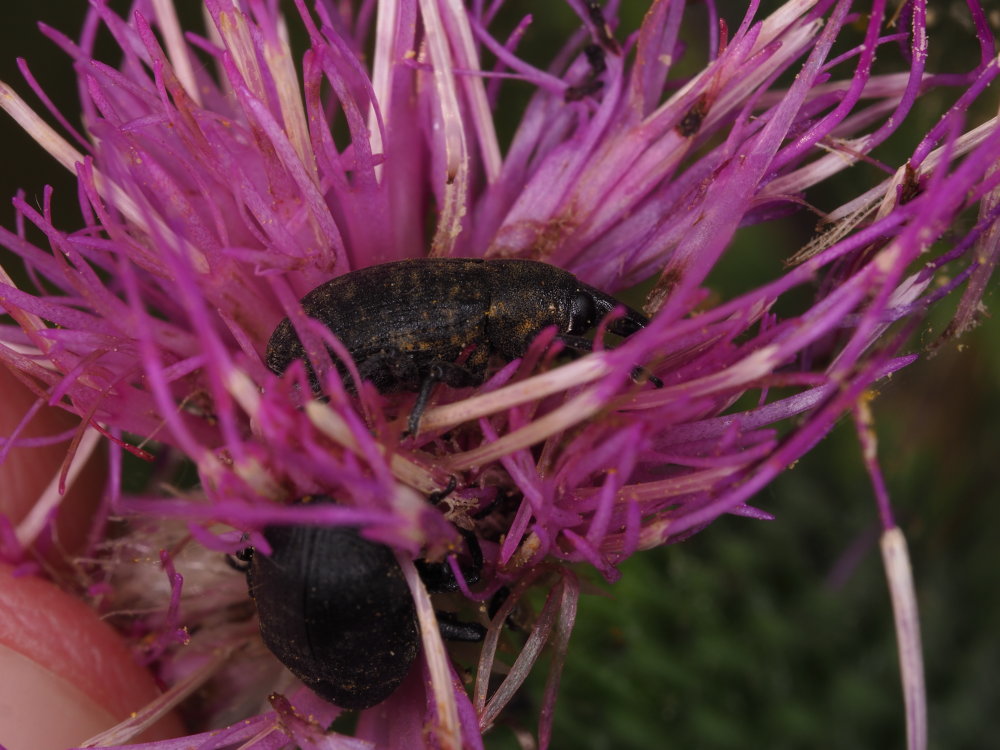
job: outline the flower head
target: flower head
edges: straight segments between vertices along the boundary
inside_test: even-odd
[[[5,85],[0,104],[78,177],[85,225],[71,233],[52,226],[49,194],[41,211],[18,197],[19,218],[46,233],[46,251],[3,229],[0,240],[25,260],[34,289],[0,276],[0,300],[15,322],[0,329],[0,356],[40,398],[82,417],[80,447],[106,436],[112,445],[107,509],[133,518],[140,530],[119,545],[172,551],[164,565],[181,564],[179,537],[220,554],[251,545],[267,553],[266,526],[282,523],[351,525],[394,550],[417,605],[424,659],[388,703],[360,716],[358,737],[399,747],[430,734],[440,745],[477,747],[548,641],[557,653],[539,731],[544,745],[579,590],[577,562],[614,581],[618,563],[638,550],[685,539],[725,513],[767,517],[749,504],[757,491],[806,453],[846,413],[859,410],[871,386],[917,358],[904,350],[915,325],[934,301],[965,288],[953,328],[970,326],[996,258],[996,189],[1000,128],[966,122],[968,110],[998,72],[991,36],[979,5],[968,7],[982,62],[967,73],[928,74],[925,3],[908,3],[894,26],[880,0],[857,10],[846,2],[793,0],[762,19],[752,7],[733,28],[710,12],[704,67],[691,75],[674,72],[686,53],[684,4],[654,0],[637,31],[619,29],[613,7],[568,0],[580,26],[550,60],[527,62],[516,49],[533,32],[528,15],[503,39],[491,31],[509,10],[503,3],[391,0],[372,3],[298,2],[287,16],[273,3],[205,0],[205,29],[184,32],[170,3],[138,1],[126,19],[95,0],[80,43],[48,31],[77,65],[85,132],[60,135]],[[538,335],[520,358],[494,363],[481,387],[436,389],[414,435],[405,431],[414,395],[377,391],[334,333],[304,314],[298,300],[319,284],[369,265],[425,257],[541,259],[610,294],[652,280],[643,308],[651,322],[612,349],[602,346],[603,320],[591,353],[559,365],[551,328]],[[209,678],[236,683],[241,655],[204,664],[205,654],[254,640],[252,623],[205,608],[176,579],[145,621],[147,656],[177,693]],[[810,209],[819,213],[822,232],[767,281],[724,299],[713,299],[708,280],[741,228]],[[464,596],[477,603],[511,592],[490,619],[471,699],[447,658],[414,558],[448,563]],[[302,690],[203,746],[223,748],[274,727],[304,746],[317,742],[337,710]],[[873,158],[930,88],[953,87],[959,97],[898,168]],[[504,623],[526,590],[548,590],[523,649],[498,689],[488,683]],[[165,465],[181,459],[196,467],[196,486],[123,493],[118,479],[124,450]],[[839,209],[810,207],[810,188],[861,163],[885,172]],[[278,377],[264,365],[265,345],[285,316],[311,354]],[[497,100],[512,87],[532,92],[508,146],[496,131]],[[469,590],[454,551],[466,547],[458,530],[474,536],[486,556],[483,582]],[[112,31],[124,55],[116,67],[93,59],[93,41],[100,26]],[[39,527],[21,524],[4,552],[17,559],[30,546]],[[230,604],[246,598],[234,573],[213,596]],[[875,56],[894,50],[899,72],[875,72]],[[662,389],[633,376],[637,363],[663,382]],[[327,348],[356,376],[345,386]],[[319,493],[337,499],[334,505],[293,502]],[[977,209],[977,222],[956,231],[956,219]],[[836,46],[860,24],[857,47]],[[301,55],[290,41],[294,29],[308,39]]]

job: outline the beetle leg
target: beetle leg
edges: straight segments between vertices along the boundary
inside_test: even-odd
[[[428,404],[431,396],[436,385],[442,382],[453,387],[462,387],[480,384],[481,380],[475,373],[458,364],[438,360],[429,365],[426,375],[421,383],[407,426],[409,435],[417,435],[420,419]]]
[[[485,638],[486,629],[481,624],[462,622],[453,613],[442,611],[435,611],[439,628],[442,638],[452,641],[479,642]]]
[[[606,71],[607,67],[604,50],[599,44],[587,44],[583,50],[584,54],[591,69],[581,83],[568,87],[564,93],[564,101],[569,102],[579,101],[590,95],[596,95],[604,86],[604,81],[600,80],[601,74]]]
[[[433,563],[418,558],[414,563],[420,577],[424,583],[429,593],[443,593],[457,590],[458,586],[447,560]]]
[[[512,590],[507,586],[501,586],[490,599],[487,608],[487,613],[491,621],[494,619],[501,608],[506,602],[510,596]],[[524,628],[519,624],[515,618],[515,613],[521,605],[519,603],[506,618],[504,624],[509,629],[515,632],[524,632]]]
[[[478,583],[482,571],[484,560],[482,550],[477,537],[473,532],[461,529],[458,530],[465,540],[472,560],[472,566],[468,569],[462,569],[466,584],[471,586]]]
[[[457,479],[454,475],[450,475],[447,486],[442,490],[434,492],[428,495],[427,499],[430,504],[435,505],[449,496],[457,488]]]
[[[437,365],[432,365],[426,377],[422,382],[408,420],[407,431],[408,435],[416,435],[418,431],[420,418],[425,410],[435,387],[443,378]]]
[[[459,587],[451,567],[446,560],[442,562],[432,563],[422,560],[416,560],[415,564],[422,580],[430,593],[444,593],[456,591]],[[465,540],[472,560],[472,567],[465,568],[460,566],[466,584],[470,586],[478,583],[483,565],[483,554],[477,538],[474,533],[459,528],[460,533]]]
[[[490,618],[492,620],[509,597],[511,592],[510,588],[507,586],[502,586],[494,593],[489,602],[487,611]]]

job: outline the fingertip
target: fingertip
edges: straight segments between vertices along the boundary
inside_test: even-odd
[[[138,664],[118,634],[86,605],[48,582],[32,576],[17,576],[10,566],[0,564],[0,653],[0,738],[8,750],[59,750],[76,745],[123,720],[160,694],[150,673]],[[164,739],[184,733],[177,717],[169,714],[143,735],[144,740]]]

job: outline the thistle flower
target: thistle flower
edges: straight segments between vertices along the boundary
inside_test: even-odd
[[[209,681],[212,698],[198,707],[198,731],[232,723],[228,730],[198,736],[201,748],[270,747],[278,735],[305,747],[366,747],[326,728],[340,711],[299,688],[271,697],[271,710],[246,720],[250,705],[280,683],[246,679],[252,669],[278,669],[239,610],[246,592],[222,556],[250,544],[267,552],[261,529],[276,523],[352,525],[395,551],[416,603],[424,654],[399,691],[358,719],[356,737],[381,747],[478,746],[549,643],[554,653],[538,732],[545,747],[580,588],[579,572],[589,567],[614,582],[618,564],[637,551],[686,539],[723,514],[769,517],[750,503],[757,492],[811,449],[847,413],[856,417],[883,518],[887,560],[906,560],[879,473],[866,405],[870,387],[916,359],[908,338],[929,307],[950,294],[962,295],[949,336],[972,326],[995,261],[1000,128],[968,121],[968,112],[998,71],[983,9],[968,3],[980,63],[965,73],[928,74],[926,5],[912,1],[892,20],[884,4],[796,0],[759,19],[756,4],[732,27],[709,5],[705,67],[688,75],[675,70],[685,53],[683,4],[654,1],[636,31],[619,28],[616,6],[567,0],[580,26],[550,60],[528,62],[516,53],[532,32],[530,16],[498,35],[513,10],[501,3],[413,0],[297,3],[286,16],[275,3],[205,0],[203,29],[183,32],[172,3],[138,0],[123,18],[94,0],[80,41],[44,30],[74,61],[80,85],[83,133],[55,111],[56,129],[4,84],[0,105],[78,178],[83,227],[69,232],[53,225],[49,193],[40,209],[18,196],[19,227],[0,238],[26,264],[27,283],[0,276],[0,300],[14,321],[0,330],[0,357],[39,398],[83,419],[63,478],[103,438],[110,447],[105,513],[130,519],[131,533],[96,544],[99,563],[78,567],[90,584],[110,584],[102,606],[143,612],[129,620],[145,659],[169,688],[166,698],[110,732],[102,742],[120,744],[157,711]],[[263,365],[263,348],[279,319],[343,354],[335,338],[298,309],[301,296],[331,277],[380,262],[421,257],[540,258],[609,293],[653,280],[643,306],[651,324],[621,343],[556,366],[550,330],[475,390],[438,389],[416,435],[403,434],[413,396],[347,390],[328,366],[318,401],[302,363],[278,378]],[[446,560],[457,573],[458,528],[476,535],[487,559],[482,584],[461,591],[474,604],[511,592],[489,621],[470,698],[439,637],[434,610],[412,560]],[[774,277],[722,300],[710,296],[708,280],[740,228],[806,210],[819,213],[821,232]],[[920,747],[924,735],[919,653],[905,563],[889,566],[901,637],[911,746]],[[930,90],[953,89],[958,97],[897,168],[872,157]],[[531,590],[545,595],[521,649],[497,687],[490,683],[505,622]],[[864,163],[885,173],[838,209],[810,206],[812,187]],[[59,497],[5,536],[4,556],[25,561]],[[497,132],[493,113],[511,88],[531,94],[508,146]],[[123,493],[120,471],[126,452],[153,462],[153,475],[142,491]],[[94,58],[94,40],[102,27],[121,45],[122,63],[113,67]],[[660,390],[632,381],[636,362],[664,381]],[[180,461],[194,467],[198,482],[182,488],[172,481]],[[144,554],[162,563],[166,576],[122,562]],[[295,505],[294,498],[330,494],[337,505]],[[874,70],[876,53],[902,62],[893,73]],[[857,46],[833,51],[854,26],[864,26]],[[435,506],[425,500],[452,479],[458,487]],[[44,232],[47,250],[28,241],[26,224]],[[299,32],[308,40],[300,56],[289,39]],[[3,450],[23,442],[15,429]],[[47,103],[24,65],[28,85]]]

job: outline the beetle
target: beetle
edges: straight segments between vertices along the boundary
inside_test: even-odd
[[[413,599],[395,555],[388,546],[363,538],[356,527],[304,525],[271,525],[262,531],[272,551],[270,555],[259,554],[251,548],[237,555],[245,562],[248,590],[257,607],[261,636],[268,649],[299,679],[321,697],[345,709],[369,708],[387,699],[405,678],[418,652],[420,639]],[[447,562],[435,563],[417,560],[418,570],[433,594],[459,588]],[[447,613],[439,613],[438,620],[443,638],[468,642],[482,640],[485,630],[478,624],[460,622]],[[472,569],[462,571],[469,584],[477,583],[483,557],[473,534],[464,532],[472,560]],[[326,496],[311,498],[312,502],[333,502]]]
[[[575,351],[592,351],[592,343],[583,336],[617,307],[625,307],[624,315],[610,322],[607,329],[624,338],[647,326],[648,318],[562,269],[543,262],[519,259],[439,259],[423,258],[398,261],[372,266],[344,274],[316,287],[301,299],[302,310],[331,330],[351,353],[362,379],[369,381],[382,393],[413,391],[419,393],[407,426],[413,435],[435,384],[465,387],[483,383],[491,356],[510,361],[523,355],[536,335],[549,325],[558,328],[556,339]],[[279,376],[297,359],[305,359],[312,386],[318,392],[319,385],[302,344],[288,317],[280,322],[266,344],[266,365]],[[331,351],[342,378],[353,388],[346,370]],[[663,383],[651,376],[647,379],[659,386]]]

